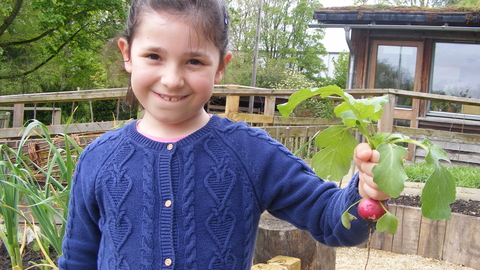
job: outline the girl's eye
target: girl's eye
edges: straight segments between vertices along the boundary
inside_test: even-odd
[[[203,64],[200,60],[194,59],[192,59],[188,61],[189,64],[194,65],[201,65]]]
[[[154,60],[160,60],[161,59],[160,56],[159,56],[155,54],[150,54],[146,56],[148,58]]]

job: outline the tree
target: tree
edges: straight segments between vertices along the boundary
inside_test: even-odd
[[[480,9],[480,0],[462,0],[464,1],[460,1],[458,5],[461,6],[472,8]]]
[[[343,89],[346,89],[346,85],[348,73],[349,61],[349,53],[343,52],[335,59],[333,59],[333,67],[334,65],[333,77],[328,77],[323,84],[324,85],[336,85]]]
[[[271,87],[281,82],[286,73],[283,71],[288,70],[300,72],[313,81],[319,81],[318,73],[326,68],[319,56],[327,53],[321,41],[323,37],[323,29],[308,29],[308,23],[313,17],[313,10],[321,5],[317,0],[263,0],[262,17],[260,41],[259,64],[257,83],[258,87]],[[257,25],[258,0],[230,0],[231,10],[231,47],[234,52],[235,56],[229,69],[231,76],[226,76],[224,83],[244,84],[248,85],[252,66],[255,32]]]
[[[95,77],[101,82],[105,80],[105,76],[101,76],[105,69],[102,63],[102,52],[107,40],[117,35],[122,27],[126,17],[126,0],[114,0],[110,1],[94,0],[61,1],[39,0],[7,0],[0,3],[0,60],[0,94],[24,93],[40,91],[40,85],[57,84],[69,85],[73,88],[80,87],[90,87],[96,84]]]

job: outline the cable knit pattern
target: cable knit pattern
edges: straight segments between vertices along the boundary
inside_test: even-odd
[[[251,240],[253,239],[254,231],[256,228],[253,223],[253,205],[254,197],[251,190],[251,187],[246,180],[243,181],[244,187],[246,194],[244,201],[245,208],[244,217],[245,222],[244,227],[245,239],[244,244],[243,269],[248,269],[249,265],[248,259],[253,255],[250,254],[254,251],[249,248],[252,244]]]
[[[112,157],[112,161],[109,165],[114,169],[106,171],[104,184],[104,190],[105,190],[111,206],[109,217],[107,221],[108,226],[107,228],[116,251],[109,259],[108,257],[110,268],[115,269],[130,269],[130,268],[124,257],[120,253],[124,243],[130,235],[132,228],[131,220],[123,207],[124,202],[127,197],[128,196],[132,186],[132,179],[127,175],[127,171],[124,165],[126,161],[130,158],[133,153],[134,149],[131,144],[127,144],[119,150],[116,155]]]
[[[213,161],[210,173],[204,178],[204,184],[216,203],[213,207],[211,213],[206,221],[206,225],[207,229],[217,245],[215,255],[210,262],[209,269],[213,270],[234,269],[236,258],[230,251],[231,246],[230,238],[235,228],[236,218],[234,214],[226,204],[227,200],[231,193],[233,186],[236,181],[236,176],[234,171],[229,168],[231,161],[228,156],[216,142],[212,137],[205,141],[204,146],[205,150]]]
[[[182,198],[183,202],[182,212],[184,216],[183,223],[184,227],[188,229],[185,230],[184,242],[185,246],[185,261],[186,269],[197,270],[196,259],[196,241],[195,232],[194,211],[194,207],[193,203],[195,194],[194,195],[195,179],[194,180],[195,172],[193,146],[189,145],[186,149],[186,153],[185,162],[184,168],[186,173],[185,176],[185,183],[186,183]]]
[[[145,155],[143,167],[143,204],[142,225],[143,223],[142,232],[142,250],[141,269],[147,270],[150,269],[154,262],[153,250],[154,248],[154,226],[153,222],[154,218],[154,205],[155,200],[154,193],[153,177],[154,168],[152,163],[154,162],[154,157],[152,153],[146,151]]]
[[[358,245],[367,239],[369,228],[362,219],[354,221],[350,230],[345,229],[339,219],[345,209],[360,198],[356,190],[357,176],[345,189],[338,189],[334,183],[320,180],[303,161],[295,157],[282,145],[269,137],[265,131],[249,127],[244,123],[236,123],[214,115],[205,126],[180,141],[170,144],[153,141],[137,132],[135,122],[105,134],[90,145],[82,154],[72,189],[67,231],[63,245],[64,254],[59,260],[60,269],[98,269],[107,270],[130,269],[229,270],[250,269],[252,260],[256,231],[262,212],[266,210],[278,217],[287,220],[299,228],[307,230],[320,242],[330,245]]]

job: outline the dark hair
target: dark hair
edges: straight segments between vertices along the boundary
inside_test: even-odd
[[[137,27],[141,22],[143,15],[149,12],[165,12],[176,15],[183,16],[190,18],[192,23],[198,30],[203,32],[205,38],[219,48],[220,52],[220,60],[221,62],[228,49],[229,21],[228,8],[224,0],[132,0],[130,7],[124,36],[130,46],[135,35]],[[138,108],[138,102],[134,96],[131,86],[127,93],[126,102],[135,109]]]

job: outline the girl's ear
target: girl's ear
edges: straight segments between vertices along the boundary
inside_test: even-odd
[[[125,38],[121,37],[123,38],[119,38],[118,43],[118,45],[120,49],[124,60],[124,64],[125,70],[129,73],[131,73],[132,69],[132,66],[130,56],[130,50],[128,42]]]
[[[233,54],[231,51],[227,51],[225,54],[225,55],[222,62],[219,66],[215,76],[214,82],[215,84],[219,84],[221,81],[225,72],[225,70],[231,60],[233,56]]]

